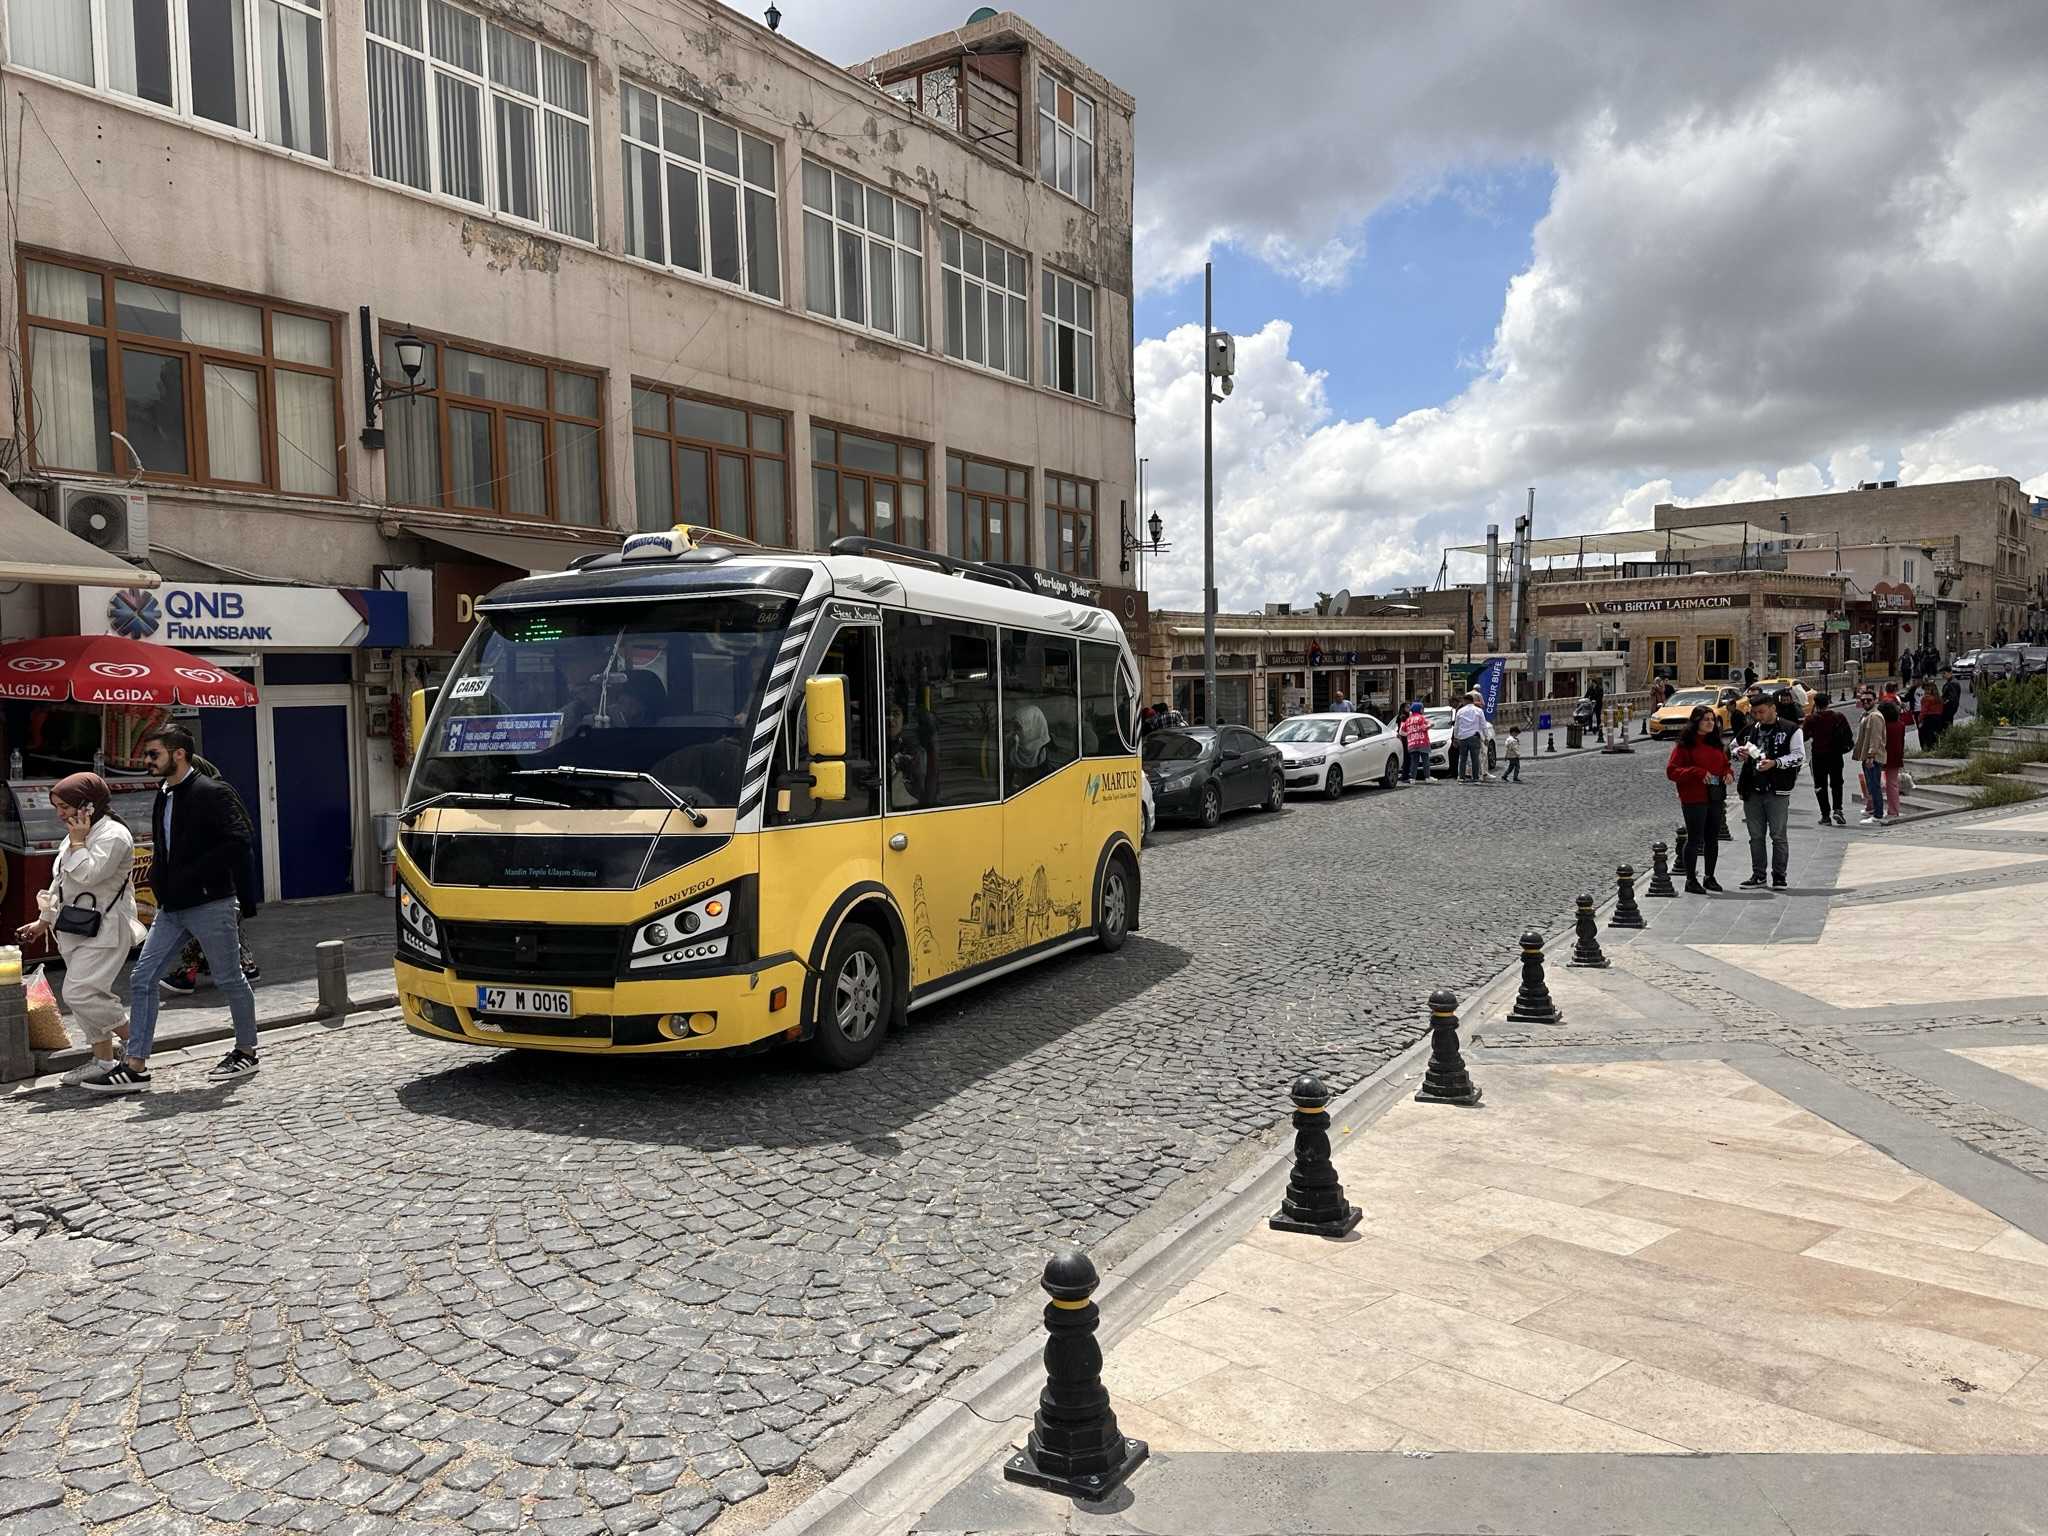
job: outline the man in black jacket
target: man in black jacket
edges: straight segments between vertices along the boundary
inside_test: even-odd
[[[195,740],[183,726],[167,725],[142,738],[144,760],[163,782],[152,809],[153,857],[149,875],[158,910],[131,974],[131,1013],[126,1057],[83,1081],[84,1088],[103,1093],[133,1093],[152,1086],[148,1063],[157,1018],[159,978],[177,961],[187,937],[198,940],[233,1021],[235,1046],[208,1074],[213,1081],[234,1081],[258,1071],[254,995],[241,970],[236,879],[245,862],[252,833],[238,796],[225,782],[197,771],[192,763]]]
[[[1766,838],[1768,833],[1770,859],[1769,884],[1780,889],[1787,885],[1789,855],[1788,832],[1789,798],[1805,756],[1803,739],[1798,726],[1780,717],[1780,702],[1792,704],[1788,689],[1779,694],[1763,693],[1754,705],[1754,722],[1749,736],[1738,751],[1742,761],[1737,788],[1744,801],[1753,874],[1741,884],[1747,889],[1766,885]]]
[[[1937,745],[1942,734],[1952,727],[1960,708],[1962,688],[1951,669],[1944,669],[1941,696],[1942,707],[1936,738]]]

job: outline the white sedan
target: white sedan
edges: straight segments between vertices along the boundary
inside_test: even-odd
[[[1372,716],[1358,713],[1325,713],[1291,717],[1273,728],[1266,738],[1280,750],[1287,790],[1315,790],[1334,800],[1349,786],[1377,780],[1384,788],[1397,785],[1403,758],[1402,744],[1393,731]]]
[[[1447,707],[1429,707],[1424,711],[1430,727],[1430,765],[1432,773],[1449,773],[1453,771],[1448,752],[1453,732],[1455,711]],[[1496,765],[1497,751],[1493,722],[1489,719],[1485,723],[1483,738],[1485,745],[1486,770],[1491,772]]]

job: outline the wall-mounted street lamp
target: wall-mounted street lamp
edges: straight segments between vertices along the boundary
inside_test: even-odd
[[[770,32],[778,32],[782,14],[772,2],[767,8],[764,14],[766,23]]]
[[[359,439],[366,449],[381,450],[385,447],[385,435],[381,420],[382,407],[388,401],[416,396],[430,386],[421,382],[425,366],[427,344],[409,331],[394,338],[393,348],[406,382],[403,386],[386,384],[378,363],[378,352],[369,307],[360,306],[359,315],[364,379],[365,427]]]
[[[1150,536],[1145,538],[1134,535],[1131,529],[1127,505],[1120,504],[1120,544],[1121,548],[1120,571],[1128,573],[1132,567],[1131,554],[1136,553],[1159,555],[1170,551],[1173,545],[1163,541],[1163,519],[1155,510],[1142,530]]]

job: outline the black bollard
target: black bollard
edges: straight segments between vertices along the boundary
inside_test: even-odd
[[[1040,1283],[1051,1299],[1043,1315],[1048,1336],[1043,1356],[1047,1375],[1026,1447],[1005,1462],[1005,1479],[1088,1500],[1101,1500],[1124,1481],[1149,1453],[1145,1442],[1123,1437],[1101,1379],[1102,1353],[1095,1337],[1100,1313],[1091,1299],[1100,1279],[1087,1254],[1070,1249],[1049,1260]]]
[[[1609,928],[1642,929],[1648,927],[1636,903],[1634,892],[1634,872],[1631,866],[1624,865],[1617,868],[1618,900],[1608,924]]]
[[[1530,930],[1521,936],[1522,978],[1513,1006],[1507,1017],[1510,1022],[1551,1024],[1563,1023],[1563,1015],[1548,993],[1542,935]]]
[[[1556,753],[1555,734],[1554,726],[1548,729],[1546,751],[1552,754]]]
[[[1725,793],[1719,799],[1716,806],[1718,823],[1717,832],[1717,840],[1723,842],[1734,841],[1728,823],[1726,808],[1726,798]]]
[[[1689,841],[1689,835],[1686,825],[1682,824],[1676,829],[1675,858],[1676,867],[1682,868],[1686,867],[1686,860]]]
[[[1362,1219],[1362,1211],[1349,1204],[1331,1159],[1327,1107],[1331,1094],[1318,1076],[1304,1075],[1296,1080],[1291,1091],[1295,1137],[1294,1163],[1281,1209],[1268,1221],[1271,1229],[1340,1238],[1354,1229]]]
[[[1651,877],[1646,889],[1646,894],[1653,897],[1676,897],[1678,893],[1672,882],[1667,847],[1663,842],[1652,844],[1653,865]]]
[[[1415,1096],[1417,1102],[1472,1106],[1481,1102],[1482,1092],[1471,1080],[1459,1047],[1457,1014],[1458,998],[1448,990],[1432,993],[1429,1002],[1432,1032],[1431,1055],[1422,1085]]]
[[[1598,940],[1598,926],[1594,909],[1594,898],[1589,894],[1583,894],[1576,899],[1575,922],[1576,942],[1569,966],[1583,968],[1608,968],[1611,964],[1600,947]]]

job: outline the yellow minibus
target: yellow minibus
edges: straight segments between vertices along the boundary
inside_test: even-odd
[[[1118,948],[1139,922],[1138,667],[1119,626],[1104,609],[1039,591],[1058,578],[851,538],[820,555],[734,547],[681,529],[631,536],[619,551],[504,585],[477,603],[478,624],[432,703],[415,696],[417,754],[399,828],[396,980],[406,1027],[423,1036],[484,1046],[609,1053],[702,1052],[800,1041],[827,1068],[860,1066],[909,1011],[1071,947]]]

